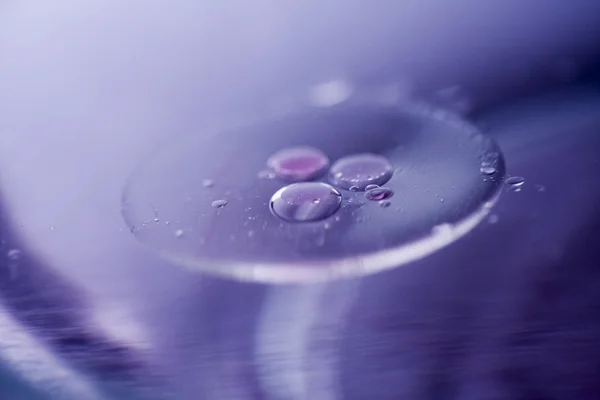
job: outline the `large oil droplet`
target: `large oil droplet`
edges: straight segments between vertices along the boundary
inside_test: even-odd
[[[377,154],[365,153],[346,156],[340,159],[333,164],[330,170],[330,181],[335,185],[347,190],[355,186],[362,190],[366,190],[367,186],[374,185],[380,186],[386,183],[393,176],[393,167],[386,157]]]
[[[347,101],[332,107],[306,107],[287,114],[254,118],[246,124],[233,121],[233,128],[225,128],[216,134],[206,134],[202,124],[188,127],[199,134],[185,137],[165,147],[136,169],[124,186],[122,205],[124,219],[135,237],[177,266],[248,280],[277,283],[322,281],[345,276],[362,275],[399,266],[428,255],[466,234],[488,215],[504,186],[505,166],[500,148],[465,121],[418,106],[387,106]],[[266,160],[285,149],[298,149],[298,146],[312,148],[336,161],[333,175],[314,176],[310,182],[285,183],[280,179],[261,179]],[[392,199],[371,202],[355,190],[363,191],[371,184],[385,187],[395,193]],[[452,235],[436,235],[433,227],[443,222],[452,226]],[[492,179],[483,179],[479,167],[485,164],[496,168]],[[217,199],[229,199],[226,209],[212,209],[211,203]],[[336,189],[345,188],[342,202],[325,181]],[[214,180],[215,186],[207,190],[201,181],[207,178]],[[304,166],[287,168],[279,163],[279,170],[304,171]],[[172,224],[149,223],[156,215]],[[310,177],[312,173],[301,172],[300,178]],[[401,173],[392,173],[394,167],[401,167]],[[287,197],[298,189],[301,195]]]
[[[394,193],[391,189],[384,187],[376,187],[378,188],[371,189],[366,192],[365,193],[365,197],[367,200],[374,201],[379,201],[386,200],[392,197]]]
[[[273,195],[270,201],[270,207],[274,215],[284,220],[292,222],[308,222],[322,220],[332,215],[339,209],[342,198],[339,192],[334,188],[326,183],[310,182],[304,182],[289,185],[282,188]]]
[[[329,159],[323,152],[316,148],[305,146],[298,146],[279,150],[268,158],[267,164],[274,172],[277,177],[284,180],[294,182],[310,180],[324,173],[329,165]]]

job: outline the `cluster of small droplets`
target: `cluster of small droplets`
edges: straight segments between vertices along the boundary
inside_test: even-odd
[[[341,203],[342,194],[333,186],[353,192],[365,192],[365,199],[377,202],[383,207],[387,207],[391,204],[388,199],[393,196],[393,191],[388,188],[380,187],[392,177],[394,170],[390,162],[383,156],[369,153],[352,155],[343,157],[334,163],[329,171],[329,180],[334,186],[325,183],[308,182],[322,175],[329,166],[329,160],[326,155],[319,150],[311,147],[303,146],[283,149],[273,154],[266,162],[269,169],[258,172],[259,179],[278,179],[293,183],[282,188],[273,195],[270,202],[270,207],[273,213],[280,218],[287,221],[315,221],[325,219],[337,211]]]

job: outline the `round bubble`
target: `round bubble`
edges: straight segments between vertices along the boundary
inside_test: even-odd
[[[140,165],[127,181],[123,190],[122,213],[133,235],[159,255],[171,261],[173,265],[240,279],[273,283],[312,282],[366,274],[397,267],[426,256],[463,236],[486,217],[502,190],[505,173],[504,159],[498,146],[467,123],[446,113],[421,106],[386,106],[346,102],[332,107],[309,107],[295,110],[285,115],[267,116],[207,133],[201,124],[190,127],[188,137],[180,138]],[[337,211],[329,204],[318,218],[313,215],[327,197],[317,196],[308,200],[318,202],[276,211],[271,200],[287,183],[277,179],[260,179],[268,159],[280,150],[305,146],[317,149],[334,162],[363,154],[372,155],[390,164],[393,171],[384,186],[395,193],[392,199],[372,202],[365,200],[365,192],[344,190]],[[332,184],[328,173],[313,179],[314,184]],[[480,173],[482,162],[496,170],[490,175]],[[214,209],[211,205],[218,200],[227,200],[226,207]],[[201,182],[210,177],[216,184],[208,190]],[[170,221],[170,225],[152,222],[154,218]],[[435,226],[448,226],[442,231]]]
[[[383,155],[365,153],[367,154],[355,154],[343,157],[334,163],[331,168],[329,173],[331,182],[337,186],[347,190],[356,186],[360,190],[366,190],[385,184],[392,176],[394,170],[392,164]]]
[[[305,182],[288,185],[282,188],[273,195],[270,202],[271,209],[276,216],[284,220],[292,222],[306,222],[322,220],[329,217],[335,213],[340,206],[342,199],[341,194],[334,188],[328,184],[316,182]]]
[[[310,180],[324,173],[329,165],[329,160],[323,152],[317,149],[306,146],[300,146],[283,149],[278,151],[269,157],[267,161],[268,166],[272,169],[276,177],[288,181],[294,182]]]

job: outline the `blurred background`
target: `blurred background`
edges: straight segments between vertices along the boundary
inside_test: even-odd
[[[598,399],[600,395],[600,3],[586,0],[458,1],[186,1],[71,1],[40,2],[4,0],[0,5],[0,397],[8,399],[383,399],[485,400]],[[400,101],[425,100],[463,115],[500,143],[510,174],[526,177],[522,192],[504,194],[491,217],[463,239],[425,259],[391,271],[357,279],[311,285],[272,286],[217,278],[172,266],[138,244],[121,220],[119,200],[124,181],[136,166],[159,147],[195,133],[199,121],[208,125],[233,116],[251,116],[330,80],[344,83],[358,90],[385,89]]]

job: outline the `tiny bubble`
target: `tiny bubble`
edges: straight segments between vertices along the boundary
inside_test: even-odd
[[[216,200],[212,202],[211,206],[214,208],[221,208],[225,207],[228,203],[227,200],[226,200],[220,199],[222,200]]]
[[[388,208],[391,204],[391,202],[387,200],[382,200],[384,201],[380,201],[379,204],[382,208]]]
[[[214,181],[210,179],[204,179],[202,182],[203,187],[208,188],[210,188],[214,186]]]
[[[177,229],[179,230],[176,230],[174,234],[175,234],[176,237],[182,237],[184,235],[184,231],[181,229]]]

